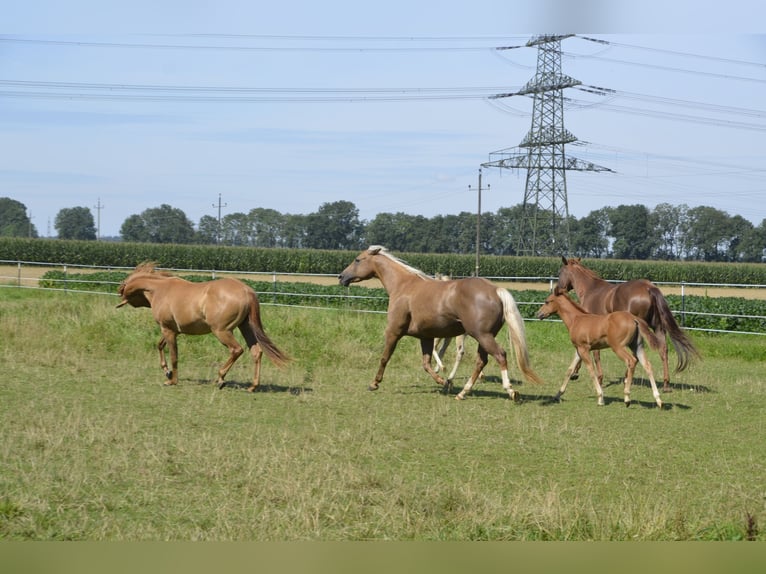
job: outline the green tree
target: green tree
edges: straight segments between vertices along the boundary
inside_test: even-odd
[[[217,218],[209,215],[205,215],[200,219],[197,230],[196,238],[198,243],[205,244],[216,244],[220,236],[219,222]]]
[[[571,235],[570,244],[570,249],[572,254],[578,257],[599,258],[605,257],[608,253],[609,241],[607,237],[607,232],[609,224],[608,213],[606,209],[601,209],[592,211],[581,219],[570,222],[570,231]]]
[[[656,242],[649,219],[650,213],[647,207],[643,205],[637,204],[635,205],[621,205],[608,211],[609,224],[609,235],[614,238],[612,252],[614,257],[620,259],[649,259]]]
[[[355,250],[361,248],[364,228],[359,218],[359,211],[352,202],[344,201],[339,201],[331,203],[325,203],[320,206],[318,211],[307,216],[306,225],[306,247],[318,249],[342,249]]]
[[[660,203],[652,211],[650,217],[650,224],[657,238],[657,246],[654,253],[655,258],[668,260],[680,258],[682,247],[682,229],[687,217],[688,205],[674,206],[668,203]]]
[[[493,254],[498,255],[517,255],[520,237],[519,232],[523,215],[523,204],[517,204],[516,206],[510,207],[506,207],[498,209],[493,218],[492,235],[490,240]]]
[[[224,216],[222,219],[222,229],[221,242],[226,245],[239,246],[253,245],[254,231],[251,220],[248,215],[238,212]]]
[[[54,224],[59,239],[90,240],[97,240],[97,235],[94,218],[89,208],[85,207],[62,208],[56,216]]]
[[[254,235],[254,245],[258,247],[270,248],[278,246],[284,234],[284,230],[286,219],[283,215],[274,209],[258,208],[254,208],[248,213]]]
[[[193,243],[195,236],[194,227],[183,211],[163,203],[160,207],[146,209],[139,215],[133,215],[127,218],[121,227],[120,233],[124,241],[131,241],[161,243],[175,243],[182,244]]]
[[[712,207],[701,206],[689,209],[683,231],[684,239],[684,248],[687,258],[705,261],[725,261],[729,243],[729,214]]]
[[[26,206],[22,203],[16,200],[3,196],[0,200],[0,236],[9,237],[26,237],[37,238],[38,234],[28,215]]]

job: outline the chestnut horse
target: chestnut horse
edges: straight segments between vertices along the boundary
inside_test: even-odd
[[[510,342],[514,349],[518,366],[527,379],[536,383],[543,382],[530,366],[523,320],[510,293],[481,278],[470,278],[442,281],[430,277],[390,254],[383,246],[372,246],[359,254],[349,266],[340,273],[339,282],[344,286],[374,277],[379,279],[388,293],[389,299],[384,349],[377,372],[368,389],[377,390],[382,379],[386,366],[400,339],[406,335],[419,338],[421,345],[423,367],[440,386],[448,382],[432,370],[431,363],[435,338],[456,337],[466,333],[479,342],[477,359],[472,375],[455,399],[462,400],[468,394],[488,361],[490,353],[500,365],[503,387],[513,400],[520,401],[520,396],[512,387],[508,373],[507,354],[494,338],[506,322],[508,326]]]
[[[570,299],[566,292],[557,288],[553,293],[548,296],[536,315],[540,320],[557,313],[568,329],[571,341],[576,349],[576,357],[568,369],[562,386],[556,396],[558,400],[564,392],[571,376],[582,360],[591,374],[598,399],[598,405],[604,405],[602,384],[603,374],[599,357],[595,357],[595,369],[590,355],[591,351],[610,348],[626,363],[627,371],[624,383],[624,404],[630,406],[630,392],[636,365],[639,361],[649,377],[654,397],[658,407],[662,408],[662,403],[653,374],[652,367],[645,354],[643,344],[644,337],[653,349],[658,349],[661,341],[644,320],[627,311],[617,311],[606,314],[592,314]]]
[[[638,279],[616,284],[612,284],[599,277],[596,273],[582,265],[579,258],[566,259],[562,257],[563,264],[559,271],[558,286],[566,292],[574,289],[583,308],[590,313],[603,314],[619,310],[628,311],[647,322],[660,339],[659,353],[663,364],[663,391],[670,392],[670,379],[666,336],[669,336],[677,355],[676,373],[682,371],[688,366],[691,358],[698,358],[699,354],[692,341],[680,328],[659,288],[646,279]]]
[[[166,385],[178,384],[178,361],[177,334],[199,335],[211,333],[230,350],[229,360],[219,369],[217,383],[219,388],[223,388],[227,372],[244,351],[232,332],[239,327],[255,363],[253,382],[247,390],[252,392],[259,386],[261,360],[263,352],[278,366],[282,366],[290,359],[279,350],[265,333],[261,322],[259,302],[255,291],[237,279],[225,278],[199,283],[193,283],[165,272],[157,271],[153,263],[145,263],[137,267],[119,286],[118,293],[123,300],[116,306],[150,307],[154,318],[160,327],[162,336],[157,346],[160,356],[160,363],[167,379]],[[167,364],[163,350],[167,344],[170,348],[171,369]]]

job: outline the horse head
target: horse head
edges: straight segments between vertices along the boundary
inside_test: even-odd
[[[581,258],[572,258],[568,259],[562,256],[562,266],[559,270],[558,279],[558,285],[557,289],[567,292],[574,288],[573,268],[580,264]]]
[[[387,251],[384,247],[375,245],[360,253],[351,264],[346,267],[338,276],[340,284],[344,286],[371,278],[376,275],[376,268],[371,260],[379,253]]]
[[[116,306],[118,308],[128,304],[134,307],[151,307],[151,303],[146,296],[146,284],[140,280],[147,277],[170,277],[169,273],[156,271],[156,265],[152,262],[146,262],[137,266],[135,270],[124,280],[121,283],[118,288],[118,294],[123,300]]]
[[[557,284],[545,300],[543,306],[538,311],[537,318],[541,320],[558,313],[561,307],[561,298],[564,297],[570,300],[566,290]]]

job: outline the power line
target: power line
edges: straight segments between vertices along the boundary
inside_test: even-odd
[[[701,59],[708,61],[715,61],[723,63],[750,66],[766,69],[766,64],[759,62],[754,62],[716,56],[704,55],[672,50],[614,42],[615,41],[599,39],[578,35],[577,37],[587,41],[594,42],[599,44],[627,48],[647,51],[664,54]]]

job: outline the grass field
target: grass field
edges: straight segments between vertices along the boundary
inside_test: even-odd
[[[148,309],[115,309],[116,297],[1,288],[0,295],[1,356],[5,374],[0,389],[0,540],[711,540],[766,539],[766,420],[763,415],[766,342],[761,336],[691,334],[705,359],[673,378],[673,393],[664,394],[665,410],[656,409],[648,386],[637,380],[630,409],[622,406],[621,366],[611,353],[604,353],[607,406],[598,408],[591,384],[585,377],[571,383],[560,405],[551,402],[573,353],[563,324],[551,321],[526,323],[531,359],[546,385],[516,384],[525,401],[515,405],[502,390],[496,365],[488,365],[487,378],[463,403],[442,394],[420,367],[416,340],[402,340],[378,392],[366,391],[378,363],[385,316],[264,306],[265,330],[295,360],[281,372],[265,360],[261,391],[246,393],[253,367],[245,355],[229,373],[230,385],[220,391],[211,383],[226,351],[212,336],[180,338],[180,385],[164,388],[155,345],[160,336]],[[472,361],[466,359],[455,385],[464,383]],[[662,372],[658,357],[652,355],[655,372]],[[507,347],[505,330],[498,339]]]

